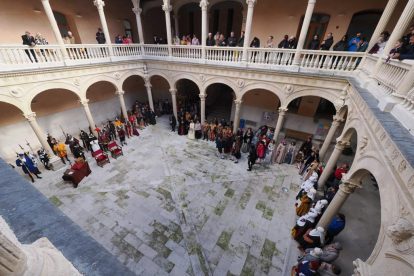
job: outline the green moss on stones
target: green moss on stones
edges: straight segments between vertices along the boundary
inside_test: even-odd
[[[256,204],[256,209],[261,211],[264,212],[266,207],[266,206],[265,202],[261,201],[258,201],[257,206]]]
[[[267,206],[264,212],[262,217],[270,221],[271,221],[273,217],[274,211],[272,208],[268,207]]]
[[[135,193],[144,197],[147,198],[151,195],[150,194],[144,191],[135,191]]]
[[[236,191],[232,189],[228,189],[224,195],[227,197],[232,198],[235,192]]]
[[[271,241],[267,239],[266,238],[261,252],[261,256],[265,259],[271,262],[274,252],[276,249],[276,243]]]
[[[214,212],[216,215],[221,216],[225,209],[228,203],[228,201],[226,198],[225,200],[221,200],[216,207],[215,206]]]
[[[178,227],[178,228],[172,235],[171,233],[170,239],[177,243],[178,244],[180,243],[183,238],[183,234],[181,228],[182,227]]]
[[[238,201],[237,209],[241,209],[244,210],[252,195],[251,192],[250,188],[246,189],[241,198],[239,202]]]
[[[212,190],[210,190],[207,192],[213,196],[215,196],[217,192]]]
[[[221,248],[224,250],[226,250],[228,247],[229,242],[233,233],[234,232],[231,232],[223,231],[220,236],[216,244]]]
[[[165,197],[165,199],[173,201],[172,200],[172,196],[170,192],[169,191],[162,188],[157,188],[157,190],[156,191],[161,194]]]
[[[119,190],[114,194],[119,197],[120,200],[128,199],[129,197],[129,196],[125,194],[129,191],[128,190],[124,190],[123,189]]]
[[[53,196],[48,199],[54,204],[54,205],[59,206],[63,204],[56,196]]]

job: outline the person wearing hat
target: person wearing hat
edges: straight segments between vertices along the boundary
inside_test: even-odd
[[[327,230],[326,239],[326,244],[330,244],[333,240],[335,236],[339,235],[339,234],[345,227],[346,222],[345,217],[345,215],[339,212],[330,225]]]
[[[125,141],[125,132],[122,126],[120,126],[122,125],[118,126],[118,134],[120,139],[121,145],[122,146],[124,146],[124,144],[127,145],[127,143]]]
[[[311,208],[309,212],[305,215],[301,217],[297,220],[296,225],[292,228],[291,233],[292,237],[297,241],[303,236],[303,234],[307,232],[308,229],[312,228],[315,224],[315,219],[318,215],[316,210],[312,208]]]
[[[40,161],[41,161],[47,170],[50,170],[49,163],[49,157],[48,155],[42,147],[41,149],[37,151]]]
[[[252,145],[250,149],[249,155],[248,158],[248,171],[251,171],[254,164],[255,164],[257,157],[257,153],[254,145]]]
[[[300,205],[296,207],[296,212],[298,216],[302,216],[308,213],[309,210],[311,206],[310,206],[316,194],[316,190],[312,188],[311,188],[309,192],[303,195],[300,199],[301,203]]]
[[[298,240],[299,244],[298,248],[301,252],[305,252],[306,248],[318,247],[322,244],[324,244],[325,235],[324,234],[325,231],[324,228],[319,226],[315,229],[310,229]]]
[[[323,254],[323,250],[321,248],[317,247],[313,248],[310,248],[306,249],[302,256],[298,257],[297,262],[298,263],[306,261],[312,262],[313,261],[317,262],[319,265],[320,261],[320,257],[321,258]]]
[[[337,243],[327,245],[322,248],[323,252],[323,256],[322,254],[321,259],[322,262],[331,263],[336,260],[339,256],[339,251],[343,249],[343,248],[340,242],[335,242]]]
[[[34,164],[31,159],[23,154],[19,154],[18,157],[17,161],[16,159],[16,164],[18,167],[22,167],[23,170],[25,174],[29,175],[29,176],[31,179],[33,183],[34,181],[32,174],[34,174],[38,179],[42,179],[42,177],[39,177],[38,174],[38,170]]]
[[[64,160],[65,157],[67,161],[71,161],[68,159],[67,152],[65,144],[62,143],[54,138],[53,137],[52,143],[53,142],[54,146],[53,148],[57,154],[58,157],[60,157],[63,163],[66,164]]]
[[[319,276],[331,276],[340,275],[342,271],[341,272],[341,268],[338,265],[326,263],[322,262],[317,272]]]
[[[318,262],[312,261],[311,262],[307,261],[304,261],[300,263],[299,262],[298,266],[294,267],[294,269],[296,273],[295,275],[298,276],[312,276],[316,275],[317,269],[318,271],[319,266]]]
[[[121,120],[119,118],[115,118],[115,120],[114,124],[117,130],[119,127],[119,126],[123,125],[122,124]]]

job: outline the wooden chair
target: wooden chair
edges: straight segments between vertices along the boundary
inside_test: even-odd
[[[116,142],[113,142],[109,144],[108,147],[111,153],[111,157],[117,159],[118,156],[123,155],[121,156],[125,155],[123,153],[122,147],[117,144]]]
[[[98,166],[102,167],[103,169],[103,165],[106,163],[110,163],[110,160],[107,154],[101,151],[103,150],[99,149],[93,153],[93,157],[94,156]]]

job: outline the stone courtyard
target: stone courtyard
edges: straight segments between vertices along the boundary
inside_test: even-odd
[[[246,156],[242,156],[238,164],[215,157],[215,143],[188,139],[171,132],[166,116],[158,119],[157,125],[148,127],[140,132],[142,138],[127,139],[128,145],[124,147],[124,155],[101,168],[97,166],[90,153],[86,153],[92,171],[91,175],[83,180],[76,189],[61,179],[62,170],[56,173],[49,171],[43,173],[43,179],[33,184],[69,217],[135,273],[139,275],[227,275],[282,275],[291,240],[290,231],[295,219],[294,198],[299,182],[294,166],[280,165],[256,165],[253,172],[248,172]]]

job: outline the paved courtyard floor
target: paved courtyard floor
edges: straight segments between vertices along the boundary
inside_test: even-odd
[[[124,155],[101,168],[97,166],[90,153],[86,153],[92,174],[81,182],[77,190],[62,180],[63,169],[57,172],[45,171],[42,179],[33,184],[69,217],[79,225],[123,263],[138,275],[172,275],[176,276],[195,275],[231,276],[236,275],[288,275],[299,253],[289,233],[296,219],[294,205],[300,179],[294,166],[274,165],[267,167],[256,165],[253,172],[248,172],[246,156],[242,156],[238,164],[217,158],[215,143],[189,139],[171,132],[166,116],[159,118],[157,125],[148,127],[140,132],[142,139],[136,137],[127,140],[128,145],[124,147]],[[352,264],[352,253],[344,262]]]

